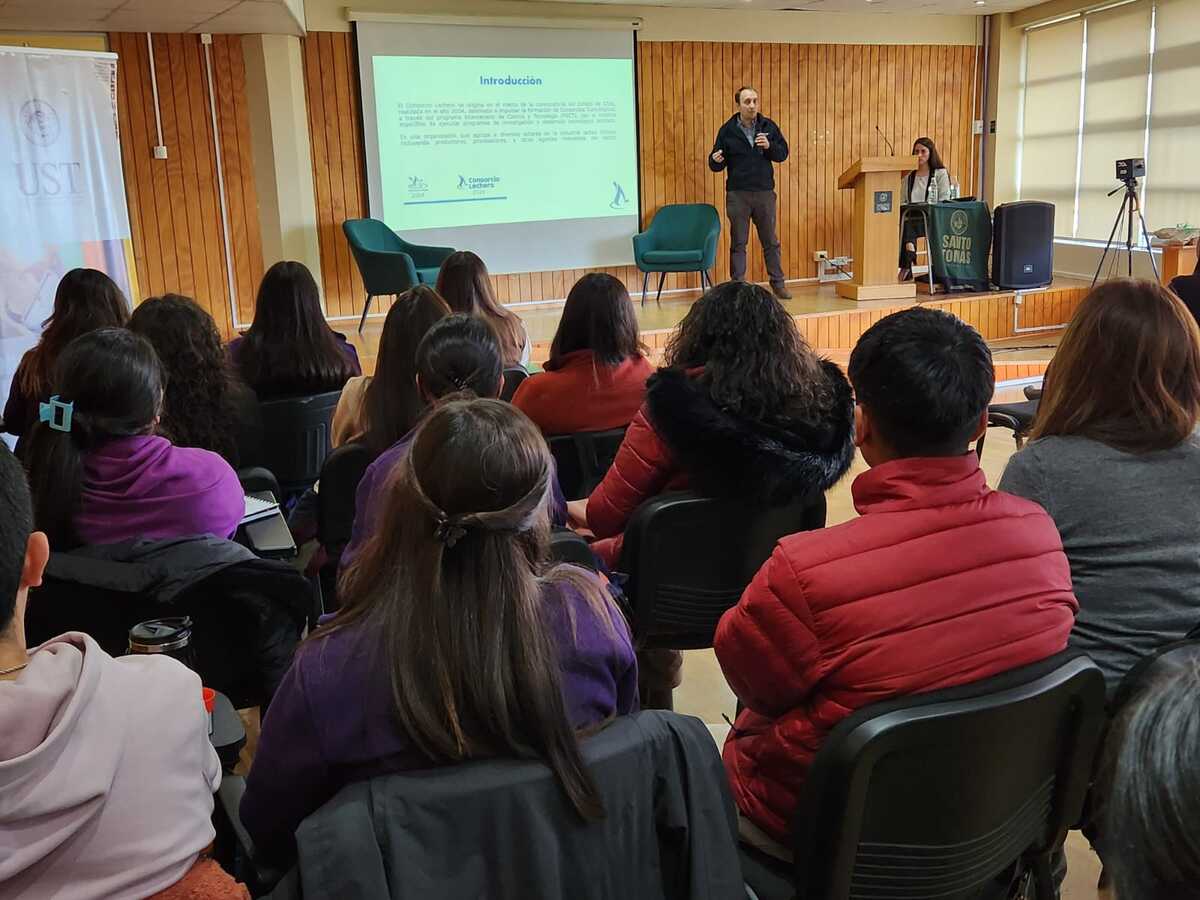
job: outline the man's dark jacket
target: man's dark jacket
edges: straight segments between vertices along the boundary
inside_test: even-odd
[[[739,124],[739,114],[735,114],[719,130],[708,160],[709,168],[715,172],[727,170],[726,191],[772,191],[775,187],[773,163],[781,163],[787,159],[789,152],[788,144],[776,123],[760,114],[756,116],[755,134],[761,132],[767,135],[770,147],[765,151],[751,145]],[[718,149],[724,152],[724,163],[716,163],[711,157]]]
[[[546,766],[529,761],[487,761],[378,778],[349,785],[297,830],[298,864],[270,895],[275,900],[334,898],[341,900],[612,900],[741,900],[745,897],[738,854],[736,818],[722,763],[708,729],[697,719],[658,710],[618,718],[584,744],[584,755],[603,800],[605,817],[589,825],[580,820]]]

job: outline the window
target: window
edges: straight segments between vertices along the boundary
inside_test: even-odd
[[[1107,194],[1118,185],[1113,165],[1118,158],[1145,157],[1148,175],[1141,183],[1142,206],[1148,229],[1200,221],[1200,100],[1200,3],[1195,0],[1126,0],[1026,31],[1023,71],[1018,187],[1021,198],[1047,200],[1056,204],[1055,230],[1058,237],[1103,242],[1109,238],[1120,204],[1119,197]]]

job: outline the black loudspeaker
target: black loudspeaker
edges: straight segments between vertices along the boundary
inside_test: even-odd
[[[1021,201],[997,206],[994,212],[991,281],[1000,288],[1022,290],[1048,286],[1053,280],[1053,243],[1055,206],[1050,203],[1039,201]]]

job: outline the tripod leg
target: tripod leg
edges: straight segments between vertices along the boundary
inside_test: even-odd
[[[1134,212],[1137,206],[1137,196],[1135,191],[1131,189],[1127,189],[1125,199],[1127,208],[1127,235],[1126,239],[1127,259],[1127,277],[1133,278],[1133,249],[1134,243],[1133,239],[1134,229]]]
[[[1142,236],[1146,242],[1146,246],[1153,272],[1155,276],[1155,280],[1162,280],[1152,251],[1148,230],[1140,206],[1140,202],[1135,193],[1134,198],[1134,205],[1141,227]]]
[[[1093,280],[1092,285],[1094,287],[1104,266],[1105,261],[1111,249],[1112,244],[1125,212],[1125,201],[1123,200],[1114,223]]]

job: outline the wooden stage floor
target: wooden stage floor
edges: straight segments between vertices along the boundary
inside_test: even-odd
[[[839,297],[833,284],[789,283],[792,299],[784,302],[812,347],[837,362],[844,363],[857,338],[874,322],[893,311],[918,303],[952,312],[976,327],[991,344],[996,360],[998,382],[1039,377],[1044,371],[1063,328],[1087,290],[1087,281],[1058,277],[1049,287],[1019,295],[1011,291],[945,295],[918,295],[917,301],[879,301],[857,302]],[[633,295],[641,336],[655,358],[660,356],[666,340],[701,292],[691,291],[666,294],[657,305],[651,295],[644,307],[640,304],[640,294]],[[533,362],[544,363],[561,314],[562,301],[508,304],[523,319],[533,344]],[[354,333],[352,324],[347,332],[358,349],[366,371],[372,372],[384,315],[370,316],[362,336]]]

